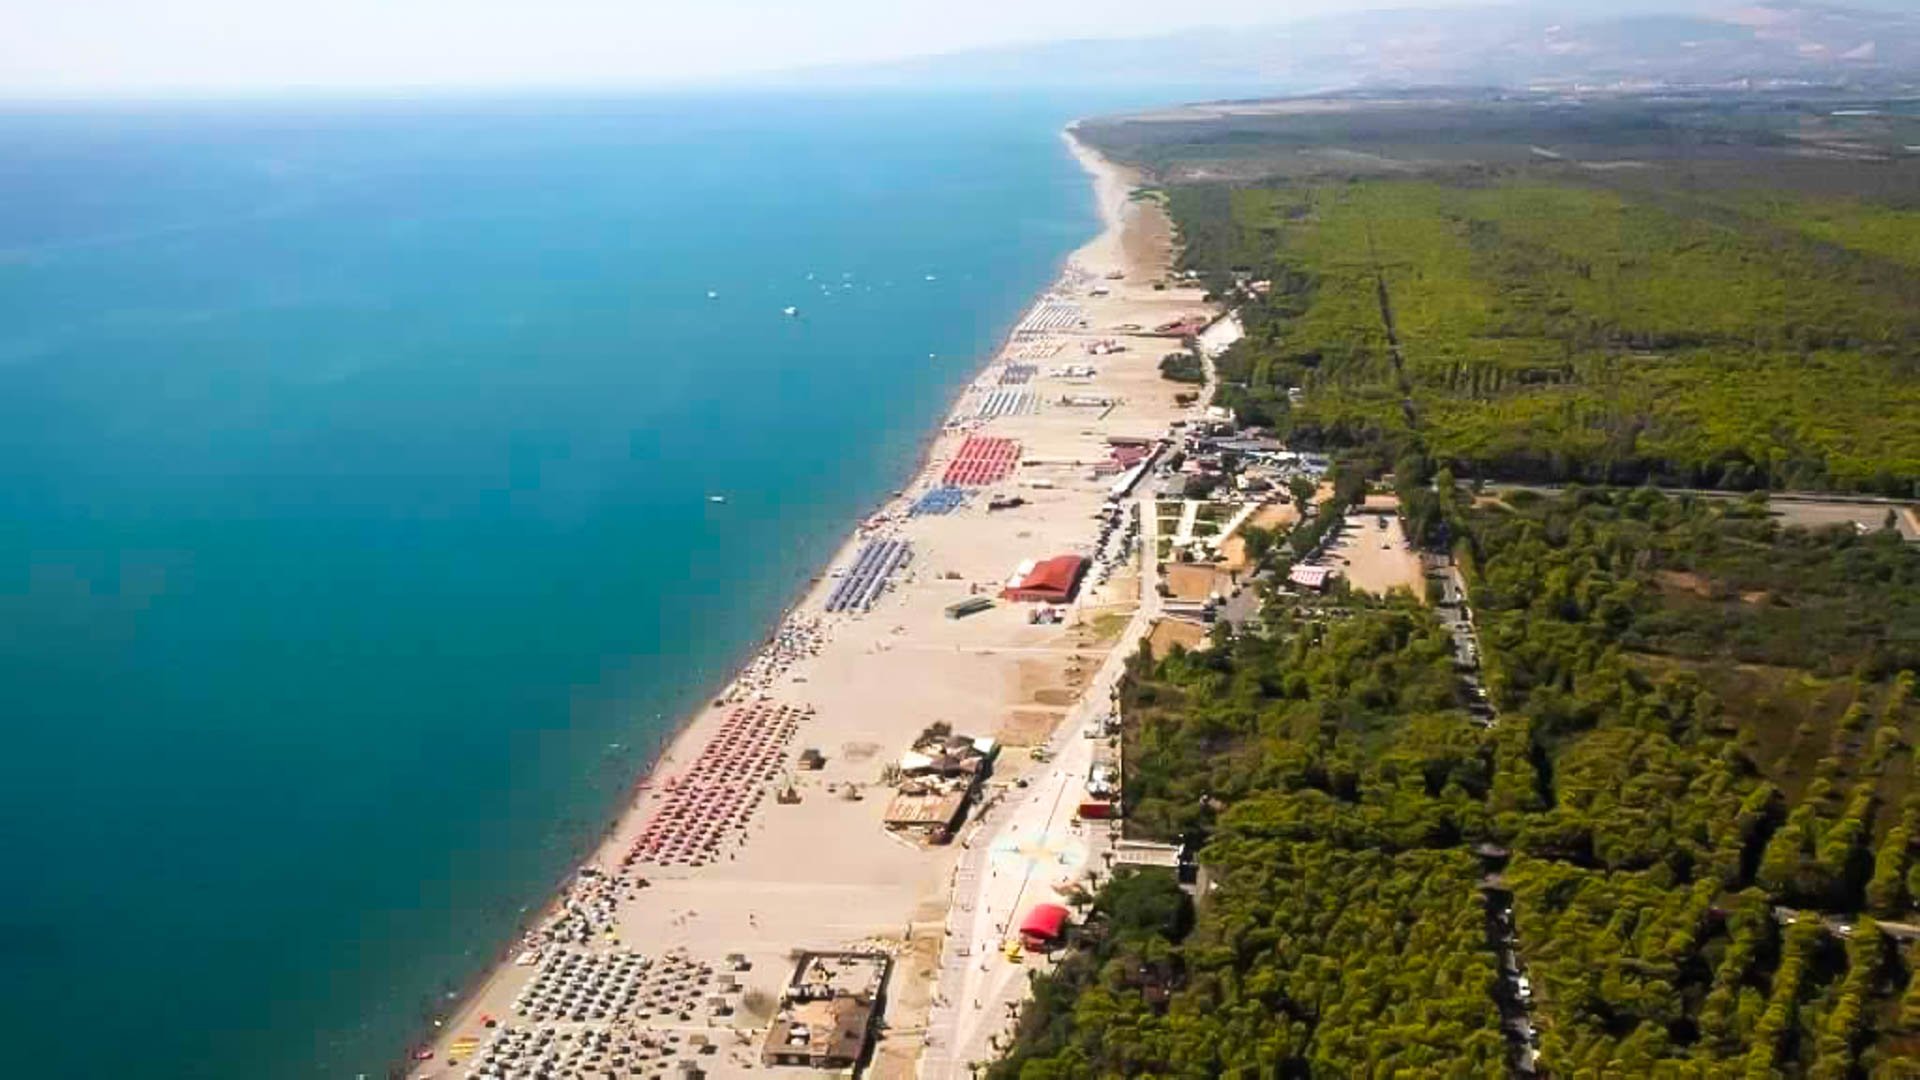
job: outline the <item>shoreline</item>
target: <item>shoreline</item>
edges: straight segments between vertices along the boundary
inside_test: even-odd
[[[997,344],[955,386],[939,422],[918,440],[917,453],[895,488],[858,517],[816,572],[800,579],[777,616],[697,698],[692,709],[659,735],[656,748],[617,801],[604,829],[586,843],[547,892],[548,900],[519,919],[513,933],[456,995],[434,1001],[436,1018],[407,1048],[432,1047],[433,1057],[401,1066],[413,1075],[443,1075],[455,1039],[472,1036],[475,1019],[499,999],[504,983],[527,969],[513,960],[537,934],[573,909],[581,881],[614,876],[633,835],[672,782],[674,768],[695,760],[727,710],[769,699],[766,688],[817,654],[790,656],[766,663],[777,651],[782,635],[820,602],[834,583],[833,568],[845,566],[866,540],[903,520],[902,504],[934,477],[951,442],[985,423],[966,419],[966,402],[980,391],[983,379],[1015,350],[1025,321],[1036,309],[1075,285],[1082,261],[1093,251],[1126,262],[1129,205],[1137,174],[1102,157],[1075,137],[1073,124],[1060,133],[1071,154],[1091,179],[1100,229],[1090,240],[1062,255],[1044,287],[1016,316]],[[657,875],[665,882],[699,881],[703,871],[694,867],[681,877],[668,870]],[[936,848],[923,862],[932,869],[949,860]],[[1191,307],[1198,302],[1169,289],[1166,300]],[[618,935],[607,929],[606,937],[624,943],[628,936],[623,925]],[[658,951],[654,942],[635,941],[650,952]],[[616,903],[636,900],[637,890]],[[643,877],[641,889],[654,884]]]
[[[725,661],[677,721],[662,730],[633,780],[622,787],[604,827],[578,846],[563,871],[540,891],[547,898],[541,906],[525,908],[505,940],[470,978],[462,980],[454,992],[431,999],[430,1018],[422,1022],[388,1071],[404,1073],[411,1064],[406,1058],[414,1048],[434,1045],[506,966],[527,934],[560,912],[569,885],[601,854],[622,824],[637,809],[648,784],[679,741],[738,679],[744,670],[773,643],[781,627],[798,612],[827,578],[827,572],[859,546],[861,524],[881,513],[927,471],[945,428],[972,387],[1010,346],[1021,320],[1037,301],[1058,284],[1077,253],[1101,237],[1122,227],[1121,214],[1128,194],[1124,169],[1105,160],[1074,138],[1075,121],[1059,133],[1078,164],[1092,176],[1100,232],[1092,240],[1058,257],[1040,291],[1018,310],[982,360],[953,387],[937,426],[922,432],[916,443],[915,456],[897,488],[884,494],[857,516],[854,526],[814,572],[799,578],[790,588],[790,599],[758,635]],[[1118,200],[1109,205],[1102,187],[1118,185]]]

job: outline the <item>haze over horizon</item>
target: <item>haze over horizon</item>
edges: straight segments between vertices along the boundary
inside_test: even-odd
[[[607,0],[557,0],[536,6],[510,0],[419,0],[402,8],[372,0],[345,0],[322,8],[256,4],[241,0],[108,0],[80,7],[6,0],[0,15],[0,97],[22,98],[276,93],[310,91],[667,87],[750,80],[807,68],[886,63],[961,51],[1287,22],[1293,19],[1371,11],[1489,6],[1472,0],[1373,0],[1358,8],[1332,0],[1221,0],[1196,10],[1142,0],[1068,0],[1043,6],[991,0],[965,6],[834,0],[801,8],[762,0],[718,0],[700,5],[627,5]],[[1600,11],[1698,9],[1695,0],[1631,1],[1602,7],[1581,3],[1502,5]]]

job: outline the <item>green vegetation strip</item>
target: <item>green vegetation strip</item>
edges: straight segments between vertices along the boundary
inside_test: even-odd
[[[1330,448],[1382,448],[1389,458],[1417,448],[1469,475],[1624,483],[1652,479],[1694,486],[1826,488],[1908,495],[1920,490],[1920,255],[1888,256],[1915,235],[1908,212],[1776,195],[1728,227],[1729,199],[1686,202],[1520,174],[1456,181],[1377,179],[1232,188],[1190,184],[1171,193],[1191,264],[1223,280],[1230,269],[1272,285],[1242,309],[1249,335],[1218,362],[1224,403],[1304,444]],[[1386,291],[1405,363],[1395,371],[1378,290]]]
[[[1037,987],[1000,1077],[1494,1075],[1506,1068],[1482,886],[1510,891],[1545,1069],[1562,1076],[1906,1076],[1920,1047],[1920,999],[1909,952],[1873,919],[1905,927],[1920,887],[1909,840],[1920,823],[1912,747],[1920,729],[1912,669],[1920,666],[1920,555],[1889,533],[1783,530],[1759,505],[1666,497],[1649,490],[1584,491],[1474,506],[1442,498],[1439,512],[1468,571],[1499,723],[1478,728],[1466,713],[1449,635],[1428,608],[1352,595],[1268,603],[1265,633],[1132,664],[1124,690],[1128,822],[1136,834],[1195,841],[1210,886],[1193,905],[1163,873],[1120,877],[1096,898],[1079,948]]]

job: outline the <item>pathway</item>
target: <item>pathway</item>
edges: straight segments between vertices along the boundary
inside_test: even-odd
[[[1077,810],[1101,740],[1082,738],[1084,727],[1110,710],[1127,662],[1148,634],[1160,611],[1156,568],[1152,555],[1155,532],[1151,495],[1143,498],[1141,603],[1094,678],[1049,739],[1050,767],[1023,789],[1003,789],[997,802],[979,816],[959,841],[967,849],[956,868],[934,1003],[919,1068],[922,1080],[967,1077],[973,1064],[995,1057],[997,1037],[1009,1029],[1028,988],[1027,972],[1046,962],[1032,953],[1011,961],[1002,952],[1029,906],[1060,899],[1054,887],[1105,872],[1115,825],[1078,821]]]

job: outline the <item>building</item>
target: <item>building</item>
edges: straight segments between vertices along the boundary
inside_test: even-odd
[[[1028,951],[1039,952],[1047,951],[1061,940],[1069,919],[1069,909],[1057,904],[1045,903],[1036,905],[1027,914],[1020,927],[1020,933],[1023,945]]]
[[[1120,771],[1114,764],[1103,762],[1096,762],[1090,767],[1086,783],[1087,794],[1092,798],[1112,801],[1117,799],[1120,793]]]
[[[1334,574],[1333,567],[1300,564],[1293,566],[1289,573],[1289,581],[1294,584],[1311,590],[1323,590],[1328,586]]]
[[[1062,604],[1069,602],[1073,597],[1087,566],[1087,558],[1075,555],[1063,555],[1035,562],[1024,562],[1007,581],[1000,595],[1007,600]]]
[[[1199,868],[1193,858],[1193,851],[1182,844],[1167,844],[1121,838],[1115,841],[1110,854],[1114,865],[1145,869],[1149,868],[1170,870],[1174,873],[1176,881],[1183,886],[1194,886],[1197,882]]]
[[[1085,782],[1085,795],[1076,810],[1076,817],[1082,820],[1098,820],[1115,819],[1122,816],[1120,771],[1118,765],[1110,761],[1096,761],[1089,769]],[[1087,733],[1090,737],[1119,732],[1118,716],[1110,716],[1111,725],[1088,726]]]
[[[968,806],[988,774],[998,746],[994,739],[950,734],[931,729],[898,761],[899,782],[882,819],[885,827],[892,831],[916,833],[929,842],[944,843],[955,834]]]
[[[1236,313],[1229,313],[1211,323],[1197,334],[1197,344],[1201,352],[1211,359],[1217,359],[1226,353],[1231,346],[1244,338],[1244,329]]]
[[[944,610],[946,619],[955,620],[961,619],[973,614],[985,611],[993,607],[992,599],[984,596],[972,596],[947,605]]]
[[[1190,469],[1183,466],[1183,475],[1178,484],[1180,498],[1206,500],[1226,482],[1225,474],[1216,470],[1208,470],[1205,463],[1189,458]],[[1169,483],[1166,490],[1169,495],[1173,494],[1174,485]]]
[[[1234,437],[1209,440],[1210,448],[1222,452],[1246,455],[1276,455],[1285,452],[1285,444],[1279,440],[1269,437]]]
[[[1118,865],[1179,869],[1188,856],[1183,845],[1124,839],[1115,842],[1113,850],[1114,862]]]
[[[796,1065],[827,1069],[853,1069],[866,1057],[880,1012],[891,959],[883,954],[851,952],[802,952],[788,986],[783,990],[780,1008],[769,1027],[761,1058],[767,1066]]]

